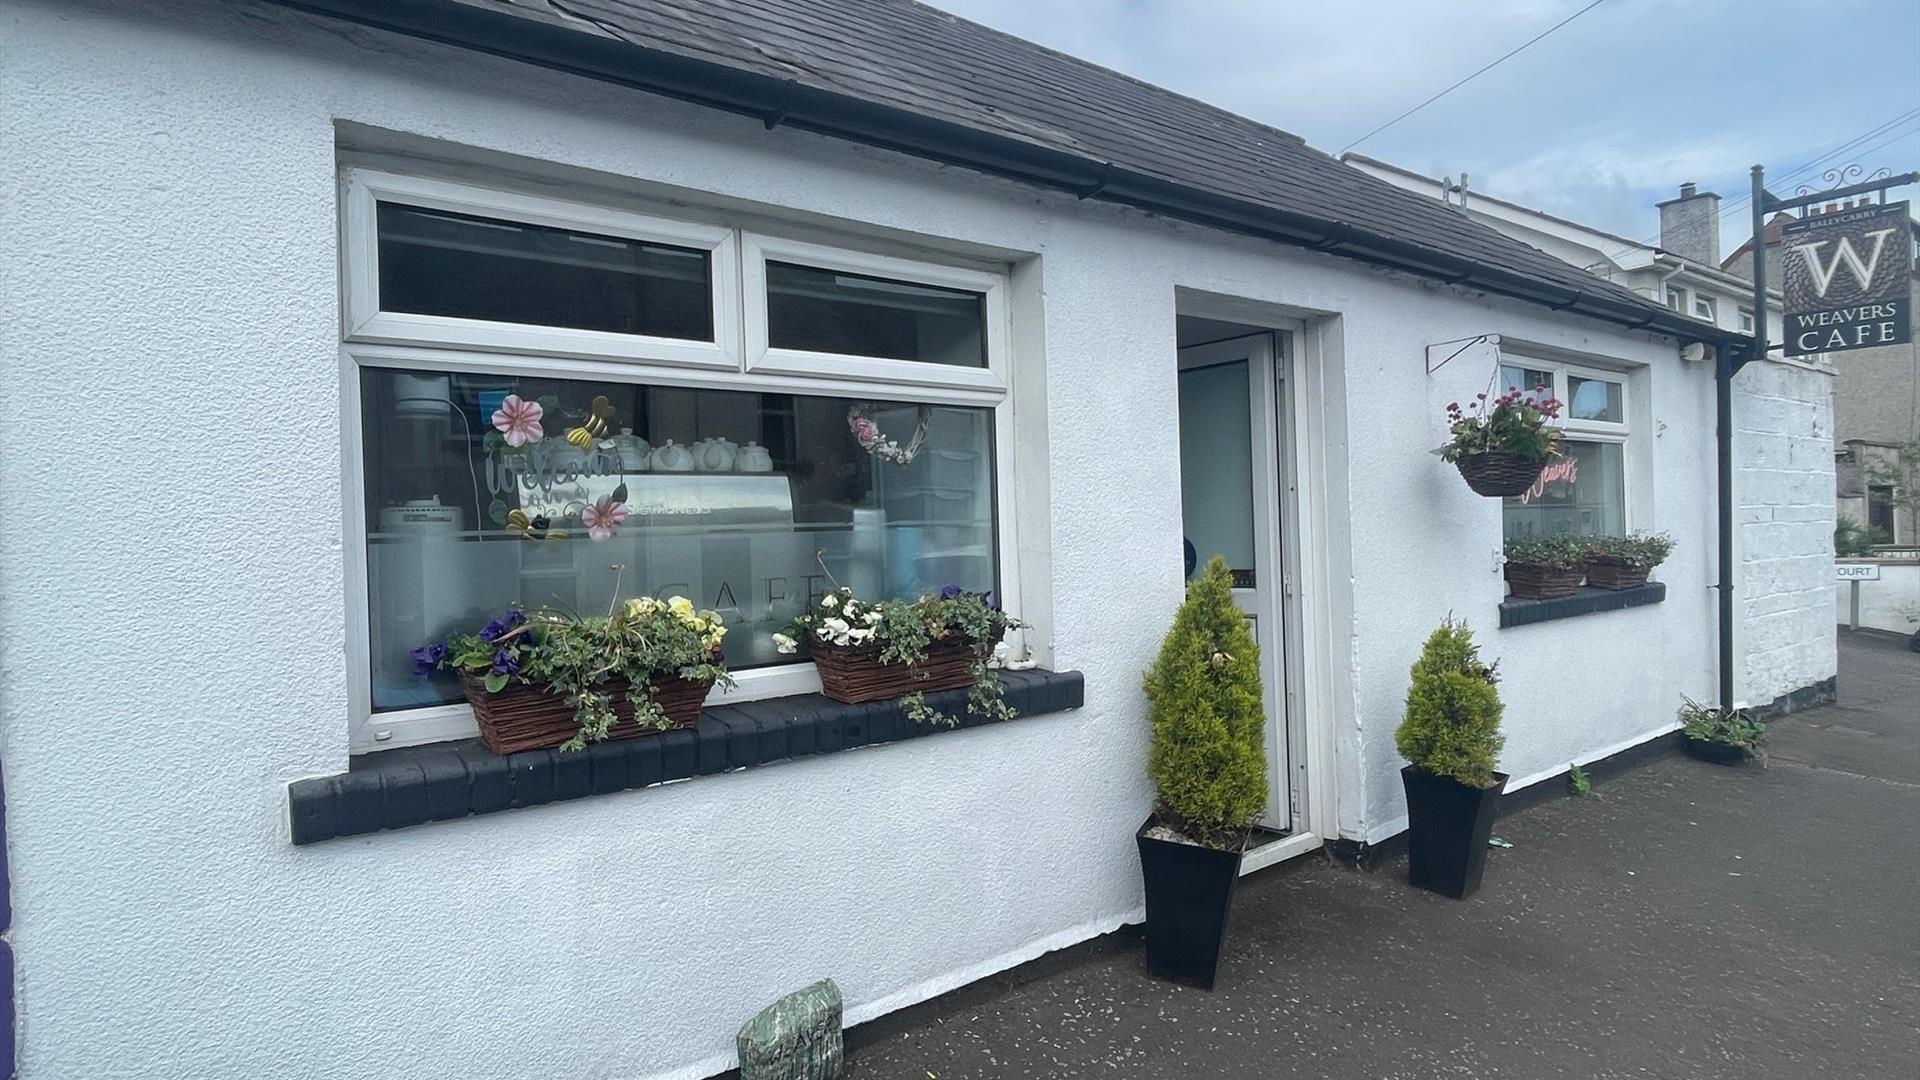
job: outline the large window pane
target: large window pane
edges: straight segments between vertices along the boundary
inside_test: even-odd
[[[985,367],[985,303],[983,294],[769,261],[766,267],[769,343],[776,348],[915,361],[958,366]]]
[[[362,371],[373,695],[376,711],[460,700],[452,680],[420,681],[411,674],[407,650],[475,625],[512,604],[588,613],[605,611],[616,597],[683,595],[724,614],[727,662],[736,670],[791,661],[775,653],[767,636],[839,581],[865,596],[911,597],[950,584],[983,591],[997,587],[991,410],[809,396],[367,368]],[[896,463],[862,450],[849,418],[864,415],[904,450],[924,424],[925,436],[910,462]],[[605,438],[567,439],[593,414]]]
[[[1504,513],[1505,536],[1512,538],[1548,535],[1599,536],[1625,533],[1624,452],[1623,444],[1569,440],[1563,443],[1563,455],[1552,460],[1534,487],[1521,496],[1506,499]]]
[[[712,342],[713,338],[710,258],[706,251],[382,202],[378,207],[380,305],[382,310]]]

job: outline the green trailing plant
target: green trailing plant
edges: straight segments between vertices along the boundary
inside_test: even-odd
[[[1591,793],[1592,788],[1591,779],[1585,770],[1577,764],[1570,764],[1567,776],[1569,795],[1575,798],[1585,797]]]
[[[1245,617],[1232,598],[1232,574],[1223,558],[1215,556],[1192,582],[1144,682],[1152,733],[1148,770],[1157,791],[1156,814],[1161,822],[1203,845],[1229,849],[1239,847],[1266,805],[1265,719],[1258,647]]]
[[[1505,739],[1499,730],[1503,711],[1497,688],[1497,665],[1482,663],[1469,626],[1450,617],[1432,632],[1412,670],[1404,718],[1395,733],[1397,749],[1412,765],[1433,774],[1448,777],[1470,787],[1483,788],[1495,783],[1494,772]]]
[[[925,664],[935,643],[960,642],[972,653],[966,711],[972,715],[1004,720],[1018,715],[1004,698],[1004,689],[992,664],[994,650],[1008,631],[1026,626],[992,601],[991,594],[948,586],[939,593],[910,600],[861,601],[850,588],[839,587],[822,598],[817,607],[798,616],[772,638],[777,649],[784,654],[797,653],[804,642],[808,647],[865,650],[880,664],[912,667]],[[929,707],[923,693],[915,692],[901,699],[911,720],[956,727],[960,719]]]
[[[477,631],[413,650],[416,671],[423,676],[440,667],[480,680],[487,693],[499,693],[518,682],[562,696],[574,709],[579,732],[561,748],[578,751],[590,742],[604,740],[615,719],[615,680],[625,679],[637,724],[663,729],[672,725],[655,699],[651,679],[659,674],[732,684],[719,652],[727,630],[716,612],[696,610],[685,597],[663,601],[645,596],[614,607],[606,617],[584,617],[547,610],[524,613],[516,608],[490,621]]]
[[[1561,432],[1549,423],[1558,416],[1561,403],[1550,396],[1536,397],[1534,392],[1515,389],[1491,400],[1482,392],[1464,410],[1458,402],[1448,404],[1447,412],[1450,440],[1442,450],[1443,459],[1453,464],[1467,457],[1492,452],[1510,453],[1530,461],[1545,462],[1560,453]]]
[[[1678,710],[1684,736],[1688,739],[1736,748],[1747,758],[1764,756],[1767,730],[1766,724],[1743,710],[1707,706],[1683,697],[1683,706]]]
[[[1604,563],[1636,570],[1650,569],[1663,563],[1671,553],[1675,544],[1668,534],[1631,533],[1624,536],[1608,536],[1589,538],[1585,541],[1585,555],[1588,562]]]
[[[1505,543],[1504,552],[1506,561],[1513,564],[1537,566],[1549,569],[1570,571],[1582,569],[1587,561],[1588,539],[1565,536],[1537,536],[1508,539]]]
[[[1885,530],[1862,525],[1853,519],[1842,516],[1837,519],[1834,535],[1836,555],[1842,557],[1854,557],[1870,555],[1874,547],[1891,544],[1892,538]]]

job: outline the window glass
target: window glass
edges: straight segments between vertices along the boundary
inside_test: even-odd
[[[952,584],[980,591],[997,584],[991,410],[773,393],[703,390],[554,379],[365,368],[362,377],[373,703],[378,712],[462,700],[451,678],[424,682],[410,673],[409,649],[473,627],[513,604],[585,613],[606,610],[616,597],[685,595],[726,618],[726,661],[735,671],[782,662],[768,635],[839,582],[863,596],[908,598]],[[892,458],[862,448],[867,425],[896,446]]]
[[[1563,535],[1584,536],[1625,534],[1624,451],[1623,444],[1565,439],[1562,455],[1551,460],[1534,486],[1527,493],[1506,499],[1503,518],[1506,538]]]
[[[1554,374],[1550,371],[1533,369],[1512,365],[1503,365],[1500,370],[1501,385],[1497,396],[1516,390],[1541,396],[1551,396],[1554,391]]]
[[[1755,322],[1753,312],[1744,309],[1738,311],[1739,329],[1743,332],[1751,333],[1755,328]]]
[[[885,358],[981,368],[986,365],[985,298],[979,293],[769,261],[766,265],[768,336],[771,347],[847,355]]]
[[[1255,493],[1251,447],[1259,445],[1252,430],[1251,385],[1247,360],[1181,370],[1178,377],[1178,398],[1184,541],[1194,548],[1195,574],[1216,554],[1223,556],[1235,573],[1237,587],[1256,587]]]
[[[1685,311],[1685,294],[1683,290],[1676,288],[1669,288],[1666,293],[1666,303],[1669,308],[1675,311]]]
[[[1566,412],[1569,419],[1621,423],[1625,421],[1622,384],[1612,381],[1569,376],[1569,401]]]
[[[1711,322],[1715,317],[1715,307],[1712,298],[1695,295],[1693,307],[1693,314],[1697,318]]]
[[[381,310],[703,341],[713,341],[710,253],[699,250],[384,202],[377,209]]]

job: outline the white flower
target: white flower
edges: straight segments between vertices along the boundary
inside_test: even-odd
[[[782,654],[793,654],[797,652],[798,641],[786,634],[776,633],[771,636],[777,651]]]
[[[882,617],[881,613],[876,611],[869,611],[864,615],[864,620],[870,627],[880,622]]]
[[[677,616],[689,616],[694,614],[694,609],[690,600],[683,596],[674,596],[667,601],[667,609]]]
[[[863,641],[873,633],[870,629],[849,629],[846,635],[850,643],[857,644]]]
[[[824,608],[832,609],[838,606],[839,600],[836,594],[829,593],[820,600],[820,606]]]

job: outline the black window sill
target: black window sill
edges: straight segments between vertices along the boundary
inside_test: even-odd
[[[393,750],[353,758],[346,773],[297,781],[288,786],[293,844],[299,845],[635,788],[805,756],[943,733],[954,728],[911,721],[897,700],[850,706],[813,694],[708,708],[695,727],[647,737],[598,743],[581,752],[537,750],[500,757],[472,740]],[[1079,672],[1002,671],[1007,701],[1023,717],[1075,709],[1083,704],[1083,678]],[[965,690],[927,695],[928,705],[960,718],[959,729],[999,722],[965,714]]]
[[[1659,603],[1666,599],[1665,583],[1650,583],[1623,590],[1608,590],[1582,586],[1571,596],[1543,600],[1507,598],[1499,606],[1499,626],[1508,628]]]

